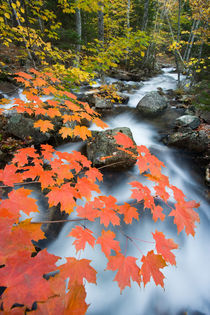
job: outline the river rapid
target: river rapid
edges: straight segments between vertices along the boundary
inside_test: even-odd
[[[96,245],[95,250],[88,246],[85,251],[76,255],[71,238],[66,238],[73,223],[68,223],[64,226],[57,239],[48,247],[48,251],[62,257],[60,263],[65,262],[65,257],[72,256],[79,258],[95,259],[91,264],[97,271],[97,285],[86,283],[87,296],[86,301],[90,305],[87,312],[88,315],[126,315],[187,314],[210,314],[210,216],[209,207],[203,196],[204,187],[195,172],[193,163],[179,151],[167,147],[161,143],[160,130],[168,121],[164,116],[158,120],[148,121],[136,114],[133,109],[146,92],[157,90],[158,86],[164,90],[177,88],[177,75],[169,68],[164,68],[164,73],[144,82],[144,86],[132,94],[128,94],[130,98],[127,108],[122,106],[113,114],[106,116],[104,120],[110,128],[121,127],[130,127],[137,145],[146,145],[165,165],[164,173],[169,177],[171,183],[181,189],[186,195],[188,200],[193,199],[202,204],[198,210],[201,222],[197,225],[195,237],[190,236],[186,237],[185,233],[181,232],[178,237],[172,218],[168,218],[163,222],[154,223],[148,211],[143,213],[138,221],[129,226],[123,226],[123,231],[135,240],[126,244],[125,237],[117,233],[117,237],[126,245],[121,249],[126,251],[126,255],[132,255],[141,259],[142,254],[154,247],[151,233],[157,230],[164,232],[167,238],[173,238],[179,245],[179,249],[175,251],[177,267],[168,267],[164,269],[165,281],[164,291],[160,286],[156,287],[153,281],[140,289],[136,283],[132,283],[131,288],[126,288],[121,295],[117,283],[112,281],[116,273],[109,271],[104,271],[107,261],[105,257],[100,251],[100,246]],[[101,185],[102,193],[115,196],[120,203],[128,201],[131,192],[129,182],[136,180],[146,183],[145,179],[137,173],[139,169],[135,166],[127,171],[114,172],[104,171],[104,181]],[[80,150],[81,143],[67,144],[57,148],[62,151]],[[88,223],[88,227],[97,235],[101,234],[97,224]],[[109,77],[106,81],[113,82]],[[93,131],[97,129],[92,127]]]

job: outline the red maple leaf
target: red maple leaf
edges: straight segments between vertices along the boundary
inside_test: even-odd
[[[120,249],[120,243],[118,241],[114,240],[115,236],[115,233],[109,230],[108,231],[102,230],[102,233],[100,237],[98,237],[97,242],[97,244],[100,244],[102,250],[107,257],[110,255],[112,249],[113,250],[119,253]]]
[[[130,280],[136,281],[139,285],[141,280],[140,277],[140,269],[137,265],[136,262],[137,258],[133,257],[130,256],[126,257],[121,253],[117,253],[116,256],[110,256],[109,259],[106,270],[114,270],[112,271],[118,270],[116,275],[113,281],[117,281],[120,289],[122,291],[127,286],[131,287],[131,283]]]
[[[2,296],[3,301],[4,309],[8,310],[15,303],[23,304],[31,308],[33,302],[45,299],[46,301],[50,295],[53,295],[53,292],[48,281],[42,277],[43,275],[52,271],[56,270],[55,262],[56,262],[58,258],[50,254],[45,250],[40,251],[35,257],[31,258],[31,254],[24,251],[17,251],[15,255],[8,258],[6,266],[0,269],[1,285],[7,287]]]
[[[43,132],[47,132],[46,131],[54,129],[54,125],[49,121],[47,120],[39,120],[35,122],[34,125],[35,128],[41,128],[39,129]]]
[[[157,232],[151,234],[153,234],[153,237],[156,242],[156,247],[157,253],[162,255],[166,262],[168,262],[172,265],[176,265],[175,255],[170,251],[178,248],[178,245],[172,240],[174,239],[166,239],[164,234],[161,232],[155,231]]]
[[[8,209],[9,212],[14,214],[14,216],[19,216],[19,211],[21,210],[27,214],[31,212],[36,212],[38,211],[38,207],[36,203],[37,200],[32,198],[28,197],[31,193],[32,191],[27,189],[21,188],[19,188],[19,189],[11,191],[8,195],[8,199],[5,199],[1,201],[1,207],[4,208]]]
[[[135,147],[133,142],[131,138],[125,134],[124,134],[120,132],[118,132],[117,135],[114,136],[115,139],[118,145],[122,145],[124,148],[128,148],[132,147],[133,148]]]
[[[160,269],[165,267],[166,265],[166,263],[162,256],[163,255],[160,255],[154,254],[154,251],[151,251],[147,253],[147,256],[143,256],[141,260],[143,264],[142,265],[141,270],[141,274],[143,278],[144,286],[149,282],[152,276],[156,285],[160,284],[163,288],[164,287],[164,283],[163,282],[164,276],[160,270]]]
[[[53,187],[53,188],[46,196],[48,197],[49,201],[49,207],[56,206],[60,203],[61,207],[61,210],[64,211],[68,212],[70,214],[73,210],[73,208],[76,204],[75,198],[78,198],[79,196],[77,192],[74,187],[71,187],[68,183],[66,184],[65,184],[60,187]]]
[[[89,180],[85,177],[81,178],[78,178],[78,180],[76,186],[75,186],[81,196],[81,197],[85,197],[89,201],[92,195],[92,191],[96,191],[96,192],[100,193],[100,190],[98,185]]]
[[[93,221],[99,216],[99,212],[98,208],[101,208],[103,205],[98,198],[95,198],[94,201],[88,202],[87,201],[84,207],[80,206],[77,207],[76,210],[78,214],[79,217],[89,219],[87,220]]]
[[[12,186],[16,183],[19,183],[21,181],[21,177],[20,173],[16,173],[17,169],[18,170],[16,166],[11,164],[12,165],[8,165],[8,163],[3,170],[0,170],[0,182],[3,182],[3,184],[8,186]]]
[[[138,221],[139,216],[138,212],[136,208],[131,206],[130,204],[126,203],[124,205],[120,205],[119,208],[119,213],[124,215],[124,220],[126,224],[131,224],[133,219],[137,219]]]
[[[83,279],[85,279],[89,282],[92,283],[96,283],[96,272],[90,265],[91,260],[84,259],[78,260],[73,257],[69,257],[71,258],[66,258],[67,262],[59,267],[60,273],[61,278],[65,279],[69,277],[69,288],[70,290],[72,283],[73,285],[76,283],[82,285],[83,283]]]
[[[190,201],[188,202],[184,200],[185,196],[181,190],[174,186],[171,186],[172,189],[174,194],[174,198],[178,201],[175,205],[175,209],[170,212],[169,216],[174,216],[174,223],[177,225],[178,233],[185,229],[187,235],[191,234],[191,235],[195,236],[195,222],[199,222],[200,221],[198,213],[196,213],[193,209],[193,208],[197,208],[201,205],[200,204],[195,202],[196,201]]]
[[[95,243],[95,239],[93,235],[92,236],[93,232],[92,231],[86,228],[84,228],[80,226],[75,226],[77,227],[73,228],[69,235],[70,236],[71,236],[77,239],[72,243],[76,246],[75,247],[77,252],[80,250],[84,250],[87,242],[88,244],[89,242],[90,246],[94,247]]]

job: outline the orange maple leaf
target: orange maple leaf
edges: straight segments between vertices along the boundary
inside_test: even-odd
[[[196,201],[190,201],[188,202],[184,200],[185,196],[181,190],[174,186],[171,186],[172,189],[174,194],[174,197],[177,202],[175,205],[175,209],[170,212],[169,216],[174,216],[174,223],[177,225],[178,233],[185,229],[187,235],[191,234],[191,235],[195,236],[195,222],[200,222],[199,215],[193,209],[193,208],[197,208],[201,205],[200,204],[195,202]]]
[[[161,232],[156,231],[155,233],[152,233],[153,237],[156,242],[156,247],[157,253],[162,255],[166,262],[168,262],[172,265],[176,265],[175,255],[170,251],[178,248],[178,245],[172,240],[174,239],[166,239],[164,234]]]
[[[43,278],[43,275],[52,271],[56,270],[55,264],[58,258],[50,254],[46,250],[42,250],[42,251],[32,258],[30,253],[25,252],[27,251],[17,251],[14,256],[8,257],[6,266],[0,269],[1,286],[7,287],[2,296],[5,311],[11,308],[15,301],[16,303],[23,304],[31,308],[33,302],[41,300],[47,300],[49,296],[53,295],[53,292],[50,286],[50,282]]]
[[[100,237],[99,236],[96,243],[101,245],[101,248],[105,255],[106,256],[108,257],[110,254],[112,249],[113,250],[117,252],[120,252],[120,245],[119,241],[114,240],[115,236],[115,233],[109,230],[108,231],[102,230],[102,233]]]
[[[127,286],[131,287],[131,284],[130,279],[131,279],[136,282],[140,285],[141,280],[140,275],[140,269],[137,265],[136,262],[137,258],[133,257],[130,256],[126,257],[121,253],[117,253],[116,256],[110,256],[109,259],[106,270],[114,270],[112,271],[118,270],[116,275],[113,281],[117,281],[120,289],[122,291]]]
[[[119,213],[124,215],[124,220],[126,224],[131,224],[133,219],[137,219],[138,221],[139,216],[138,212],[136,208],[131,206],[130,204],[126,203],[124,205],[120,205],[119,208]]]
[[[81,139],[85,140],[88,138],[86,137],[91,137],[91,135],[92,135],[90,130],[87,127],[83,126],[76,126],[73,131],[73,132],[75,136],[79,136]]]
[[[34,125],[35,128],[41,128],[39,129],[43,132],[47,132],[45,131],[54,129],[54,126],[50,121],[46,120],[39,120],[35,122]]]
[[[122,145],[123,147],[128,148],[132,147],[133,148],[135,147],[133,142],[131,138],[124,134],[120,132],[118,132],[117,135],[114,136],[115,139],[118,145]]]
[[[60,273],[61,278],[65,279],[69,277],[69,283],[68,288],[71,289],[71,285],[76,283],[82,285],[83,283],[83,279],[85,279],[89,282],[92,283],[96,283],[96,271],[90,265],[91,260],[85,259],[77,260],[76,258],[72,257],[68,258],[66,258],[67,262],[59,267]]]
[[[9,165],[7,164],[3,170],[0,170],[0,182],[3,182],[3,184],[8,186],[12,186],[16,183],[20,182],[21,181],[21,177],[20,173],[16,173],[18,169],[15,165]]]
[[[152,276],[156,285],[160,284],[163,288],[164,287],[164,283],[163,282],[164,276],[160,270],[160,269],[165,267],[166,266],[167,266],[165,261],[161,255],[154,254],[154,251],[151,251],[147,253],[147,256],[143,256],[141,260],[143,264],[142,265],[140,274],[141,274],[143,278],[144,286],[149,282]]]
[[[76,190],[67,183],[68,184],[65,184],[60,187],[53,187],[53,188],[46,196],[48,197],[49,201],[49,207],[56,206],[60,203],[61,207],[61,210],[68,212],[70,214],[73,210],[73,208],[76,204],[75,198],[78,198],[79,196]]]
[[[36,212],[38,211],[38,207],[36,203],[37,200],[29,197],[27,197],[31,194],[32,190],[25,189],[23,188],[19,188],[19,189],[11,191],[8,195],[8,199],[5,199],[1,201],[1,207],[6,209],[10,212],[17,216],[19,216],[19,211],[21,210],[27,214],[31,212]]]
[[[67,138],[68,136],[71,137],[73,136],[73,132],[72,128],[66,127],[62,127],[59,131],[60,135],[61,134],[63,139]]]
[[[84,228],[80,226],[76,226],[70,233],[68,236],[71,236],[77,239],[72,243],[76,246],[75,247],[77,252],[80,250],[84,250],[87,242],[88,243],[93,247],[95,246],[95,239],[93,235],[92,236],[93,232],[92,231],[86,228]]]

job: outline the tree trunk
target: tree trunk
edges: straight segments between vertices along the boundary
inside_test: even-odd
[[[193,20],[193,24],[192,25],[190,34],[188,40],[187,45],[185,49],[184,55],[183,56],[183,60],[186,60],[187,53],[189,48],[189,45],[191,41],[193,33],[195,28],[196,20]]]
[[[149,0],[145,0],[144,5],[144,12],[143,17],[142,26],[141,30],[144,31],[145,31],[147,26],[148,20],[149,4]]]
[[[186,62],[188,62],[190,57],[191,52],[195,37],[195,32],[198,28],[200,23],[199,19],[196,23],[195,28],[193,32],[192,37],[190,42],[189,47],[187,51],[186,58]]]
[[[81,14],[81,10],[78,8],[76,8],[76,28],[78,40],[77,51],[79,52],[81,51],[81,47],[82,33],[82,29]]]
[[[127,5],[127,29],[131,28],[130,27],[130,14],[131,0],[128,0]]]
[[[178,23],[177,38],[177,44],[179,44],[180,38],[180,26],[181,10],[181,0],[179,0],[178,18]],[[177,52],[176,53],[176,64],[178,76],[178,87],[180,84],[180,69],[179,60]]]
[[[99,2],[98,5],[99,5],[98,16],[98,39],[101,43],[103,47],[104,44],[104,17],[103,6],[101,2]]]

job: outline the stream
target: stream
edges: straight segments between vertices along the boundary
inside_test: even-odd
[[[136,283],[132,283],[131,288],[126,287],[121,295],[117,283],[113,281],[115,273],[111,271],[104,271],[107,261],[100,250],[100,246],[96,245],[94,250],[88,245],[83,253],[76,254],[71,239],[66,237],[72,226],[72,222],[66,224],[55,241],[48,246],[48,251],[62,257],[61,263],[65,262],[65,257],[74,256],[80,259],[85,258],[90,259],[94,256],[94,260],[91,264],[97,271],[97,285],[86,283],[87,296],[86,301],[90,305],[87,312],[88,315],[124,315],[187,314],[210,314],[210,234],[209,230],[210,220],[209,207],[202,194],[204,188],[194,170],[194,166],[191,160],[183,155],[181,151],[169,148],[161,143],[160,131],[163,126],[169,123],[168,118],[173,112],[169,111],[168,115],[155,120],[149,121],[136,114],[134,108],[146,92],[153,91],[160,87],[164,90],[177,88],[176,74],[171,72],[172,68],[164,68],[164,73],[144,82],[144,86],[132,94],[128,94],[130,98],[128,106],[122,105],[113,113],[105,117],[104,121],[112,128],[125,126],[131,128],[136,145],[146,145],[166,166],[164,172],[169,178],[171,183],[181,189],[186,195],[188,200],[193,199],[200,202],[201,206],[198,210],[201,222],[197,227],[195,237],[190,236],[186,237],[185,233],[181,232],[178,237],[172,218],[168,218],[163,222],[154,223],[148,211],[141,215],[139,221],[135,221],[131,226],[123,226],[123,231],[128,235],[134,238],[135,242],[128,242],[127,246],[121,250],[126,251],[126,255],[132,255],[139,258],[149,250],[154,248],[149,242],[153,241],[151,233],[157,230],[164,232],[167,238],[173,238],[179,245],[179,249],[175,251],[177,267],[168,267],[164,269],[165,281],[165,290],[151,282],[144,287],[139,288]],[[116,172],[104,171],[104,181],[100,188],[103,194],[115,196],[120,203],[128,201],[131,192],[128,183],[135,180],[147,183],[139,174],[136,165],[127,171]],[[70,152],[81,148],[81,143],[65,144],[57,149]],[[88,223],[88,227],[93,230],[96,235],[100,235],[100,229],[91,223]],[[116,236],[125,243],[125,237],[120,234]],[[92,126],[93,131],[98,129]],[[109,77],[109,82],[114,81]]]
[[[120,105],[110,115],[106,115],[104,120],[110,128],[123,127],[129,127],[133,133],[133,137],[137,145],[146,145],[165,165],[164,174],[169,176],[171,184],[175,185],[183,191],[189,200],[195,200],[201,204],[198,210],[201,222],[197,225],[195,237],[187,236],[182,231],[178,236],[176,227],[173,223],[173,219],[169,217],[163,222],[154,223],[148,210],[142,213],[139,220],[130,225],[123,225],[123,231],[135,241],[126,243],[125,236],[117,232],[117,237],[122,243],[122,252],[139,258],[149,250],[154,249],[152,234],[156,230],[164,232],[167,238],[173,238],[179,245],[179,249],[174,251],[177,263],[176,267],[169,266],[163,270],[165,277],[165,289],[156,286],[152,281],[144,287],[139,288],[137,284],[132,282],[131,288],[126,287],[121,295],[117,283],[113,281],[115,273],[111,271],[104,271],[107,261],[104,255],[100,250],[100,246],[96,245],[94,249],[87,245],[85,250],[77,254],[72,245],[73,239],[67,237],[74,223],[70,222],[65,224],[58,236],[48,247],[49,252],[62,257],[58,264],[65,263],[65,257],[73,256],[79,259],[85,258],[94,260],[91,264],[97,271],[97,285],[85,283],[87,294],[86,302],[90,305],[87,312],[88,315],[173,315],[177,314],[206,315],[210,314],[210,217],[209,206],[203,195],[204,187],[195,169],[195,165],[189,157],[182,152],[165,146],[161,141],[161,135],[162,129],[169,125],[178,114],[176,110],[172,108],[156,119],[149,120],[142,117],[134,109],[142,97],[148,92],[156,91],[159,86],[164,90],[177,88],[177,74],[172,72],[173,68],[165,68],[163,73],[144,82],[143,86],[131,94],[127,93],[130,98],[128,105]],[[100,186],[102,194],[113,195],[121,203],[128,201],[131,193],[129,182],[136,180],[140,181],[151,186],[138,172],[137,166],[125,171],[115,172],[104,170],[104,181]],[[56,148],[61,151],[71,152],[82,148],[82,143],[69,143]],[[93,230],[95,235],[100,235],[100,226],[95,223],[88,222],[87,227]],[[108,83],[116,80],[107,78]],[[96,130],[95,124],[91,129]]]

